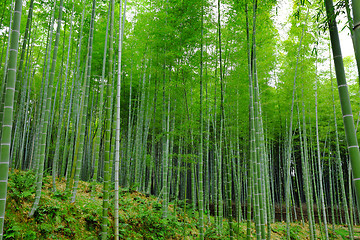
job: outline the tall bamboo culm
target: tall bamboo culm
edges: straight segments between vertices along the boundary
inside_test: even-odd
[[[0,154],[1,158],[0,159],[0,240],[3,238],[3,229],[4,225],[5,211],[7,191],[8,173],[9,169],[10,151],[11,139],[13,120],[14,96],[15,92],[16,76],[16,71],[18,51],[20,33],[20,29],[22,8],[22,0],[17,0],[15,4],[14,17],[13,26],[11,30],[10,51],[7,72],[8,70],[8,77],[5,90],[4,109],[4,113],[2,121],[1,143]]]
[[[43,107],[44,111],[42,115],[42,119],[40,137],[40,150],[39,154],[40,158],[38,164],[38,177],[36,187],[35,201],[34,202],[31,210],[28,216],[32,217],[36,210],[40,201],[42,184],[43,172],[46,155],[46,146],[48,129],[50,112],[53,87],[53,83],[55,76],[55,71],[60,34],[61,24],[62,18],[63,0],[60,0],[59,7],[59,14],[58,18],[56,35],[53,54],[51,65],[50,74],[48,77],[48,86],[46,90],[46,98],[44,101],[44,105]]]
[[[120,0],[119,32],[118,56],[118,61],[117,84],[117,93],[116,100],[117,98],[116,111],[116,137],[115,142],[116,140],[115,159],[115,181],[114,212],[114,220],[115,240],[119,240],[119,176],[120,154],[120,135],[121,131],[120,126],[121,107],[120,103],[121,97],[121,77],[122,51],[123,39],[126,9],[127,0],[125,0],[123,14],[121,14],[122,10],[122,1]]]
[[[345,73],[338,32],[337,25],[335,19],[334,8],[332,0],[325,0],[325,4],[328,21],[333,56],[340,100],[344,125],[346,136],[347,145],[352,168],[353,178],[353,183],[355,188],[355,192],[357,197],[357,203],[358,209],[360,205],[359,203],[360,197],[360,154],[359,149],[354,123],[348,88],[346,80]]]

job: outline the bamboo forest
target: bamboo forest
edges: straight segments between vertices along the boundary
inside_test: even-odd
[[[360,239],[360,156],[357,133],[360,120],[360,0],[53,0],[0,0],[0,239],[276,239]]]

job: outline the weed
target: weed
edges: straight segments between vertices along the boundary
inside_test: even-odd
[[[34,214],[34,219],[39,223],[41,223],[45,221],[45,219],[55,219],[57,212],[61,209],[57,206],[50,206],[40,205],[37,209]]]
[[[13,225],[11,226],[5,231],[3,237],[4,235],[4,239],[19,239],[21,237],[21,233],[20,235],[19,230],[21,230],[21,227],[17,225]]]
[[[65,200],[69,199],[70,193],[71,192],[61,192],[57,191],[52,194],[53,198],[61,200]]]
[[[298,240],[299,238],[299,233],[301,230],[302,229],[298,226],[291,226],[290,231],[290,239],[294,240]]]
[[[12,173],[10,173],[9,178],[9,189],[8,194],[14,199],[16,203],[21,204],[30,197],[34,192],[35,194],[35,184],[36,178],[35,174],[31,171],[23,172],[19,171],[15,171]]]
[[[30,230],[26,232],[24,238],[25,239],[30,240],[34,240],[38,239],[37,236],[36,232],[35,232],[31,230]]]
[[[87,216],[86,214],[85,220],[86,224],[86,228],[88,231],[95,230],[96,232],[100,231],[101,225],[100,226],[100,221],[97,215],[93,214],[88,214]]]
[[[204,234],[204,238],[207,239],[223,239],[223,236],[221,236],[216,233],[216,229],[212,228],[207,228]]]
[[[46,238],[50,233],[54,231],[54,226],[50,224],[46,223],[41,223],[43,224],[39,225],[39,228],[41,236],[45,237]]]

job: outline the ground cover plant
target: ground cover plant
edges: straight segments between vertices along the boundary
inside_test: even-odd
[[[16,170],[9,175],[9,186],[6,217],[4,232],[4,239],[99,239],[101,235],[102,197],[100,184],[95,184],[96,191],[92,197],[90,190],[91,186],[86,182],[79,182],[78,201],[70,203],[70,194],[64,192],[66,183],[63,178],[57,182],[57,192],[52,192],[51,176],[45,176],[42,200],[32,219],[28,215],[35,193],[35,175],[32,171],[25,172]],[[160,199],[154,196],[143,194],[133,189],[127,189],[121,188],[119,198],[119,234],[121,239],[195,239],[199,238],[198,219],[198,212],[190,207],[184,208],[185,202],[169,203],[169,215],[167,219],[162,218],[162,204]],[[205,239],[228,239],[228,227],[224,226],[225,231],[221,234],[217,233],[213,216],[205,216],[205,230],[204,235]],[[291,239],[309,239],[309,233],[307,223],[296,222],[291,224]],[[282,222],[272,223],[271,239],[286,239],[286,224]],[[349,235],[347,227],[342,225],[337,225],[330,231],[332,239],[347,239]],[[234,223],[236,235],[239,239],[246,238],[246,223]],[[114,223],[113,212],[109,210],[109,229],[113,231]],[[360,237],[360,228],[354,228],[355,234]],[[256,239],[254,224],[251,239]],[[114,239],[114,234],[109,234],[109,239]],[[321,236],[319,230],[316,235]]]

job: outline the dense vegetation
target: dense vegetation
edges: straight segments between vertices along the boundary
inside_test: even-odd
[[[359,0],[332,1],[218,0],[97,1],[75,0],[3,0],[0,4],[0,107],[1,131],[0,188],[0,228],[6,228],[6,235],[16,224],[6,218],[4,212],[8,190],[8,208],[26,200],[22,211],[27,211],[26,222],[35,221],[40,224],[31,236],[50,233],[56,238],[70,229],[58,221],[59,232],[46,225],[46,221],[65,220],[72,207],[86,215],[80,222],[87,224],[86,216],[90,216],[95,236],[103,238],[131,238],[130,222],[124,220],[122,205],[133,191],[141,201],[152,201],[150,208],[158,210],[149,224],[160,221],[163,235],[178,228],[180,218],[192,225],[163,238],[197,237],[201,239],[215,237],[271,239],[277,230],[274,222],[285,221],[286,239],[293,239],[298,220],[307,228],[309,238],[331,238],[339,224],[345,224],[350,238],[354,237],[354,226],[360,222],[356,195],[360,193],[360,158],[356,134],[360,117],[358,73],[359,56],[342,58],[337,37],[336,19],[347,18],[346,27],[350,30],[354,46],[360,42]],[[7,188],[8,172],[25,171],[33,181],[24,177],[16,183],[10,181]],[[140,239],[142,228],[149,228],[143,221],[133,233]],[[23,180],[32,191],[14,187]],[[56,206],[55,199],[61,199],[67,206]],[[134,219],[141,218],[144,210],[127,210],[140,213]],[[86,187],[89,197],[85,204],[83,192]],[[143,198],[143,194],[156,196],[152,200]],[[284,16],[284,3],[290,14]],[[186,215],[177,215],[177,208]],[[239,231],[240,224],[247,232]]]
[[[9,174],[9,187],[4,234],[4,239],[25,239],[29,240],[42,239],[97,239],[101,232],[102,201],[101,184],[96,184],[97,193],[91,197],[89,182],[79,182],[78,200],[73,204],[63,204],[69,196],[65,193],[66,183],[64,178],[60,179],[56,184],[59,191],[53,192],[51,176],[44,177],[44,184],[42,201],[36,213],[32,219],[27,216],[33,202],[35,193],[34,185],[36,178],[32,171],[28,172],[15,171]],[[143,194],[132,189],[120,189],[119,214],[119,222],[120,228],[119,235],[120,239],[185,239],[193,239],[198,238],[199,232],[197,219],[199,214],[183,201],[169,203],[170,218],[162,218],[162,210],[161,199]],[[226,239],[229,233],[229,229],[225,222],[223,234],[217,234],[216,227],[213,215],[208,215],[205,225],[207,229],[204,234],[205,239]],[[309,235],[308,225],[300,222],[293,222],[291,226],[290,238],[298,240],[307,239]],[[276,222],[272,224],[272,239],[284,239],[286,235],[286,224],[282,222]],[[330,230],[330,237],[337,239],[347,239],[349,235],[346,226],[337,225],[334,230]],[[246,239],[246,222],[238,222],[235,226],[235,231],[238,239]],[[109,231],[110,238],[114,238],[113,211],[114,206],[111,205]],[[354,229],[355,236],[360,236],[360,228]],[[252,224],[252,240],[255,235],[255,230]]]

